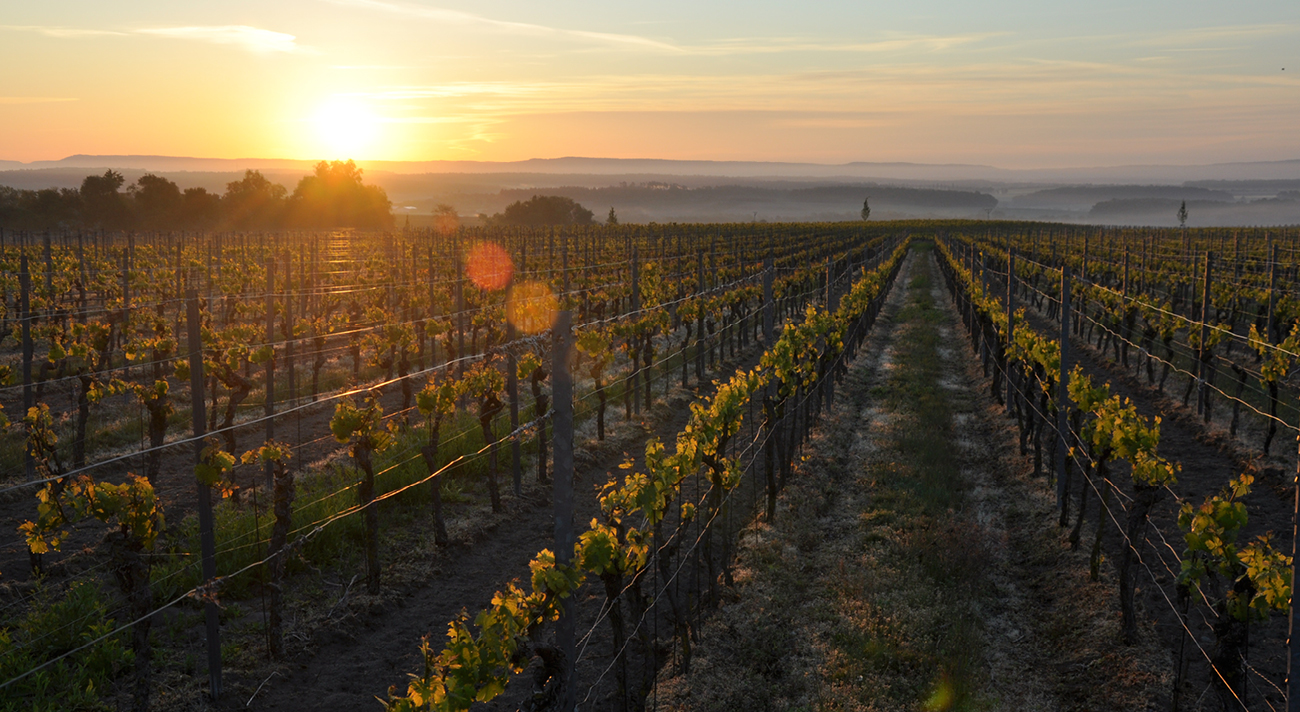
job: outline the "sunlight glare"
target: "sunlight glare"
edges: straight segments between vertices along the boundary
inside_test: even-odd
[[[364,158],[358,153],[372,150],[375,140],[379,134],[379,119],[362,103],[350,97],[335,97],[319,108],[314,118],[320,148],[333,159],[354,158]]]

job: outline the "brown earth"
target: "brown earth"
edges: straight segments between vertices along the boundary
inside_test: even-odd
[[[1089,583],[1087,552],[1073,552],[1055,521],[1054,496],[1043,479],[1032,477],[1032,459],[1020,456],[1014,426],[992,399],[928,252],[914,252],[863,353],[850,367],[843,394],[832,413],[816,430],[805,459],[783,493],[775,523],[759,523],[740,549],[734,600],[703,626],[690,674],[663,671],[658,689],[657,706],[670,710],[923,709],[1087,710],[1156,709],[1172,682],[1172,660],[1151,628],[1144,626],[1139,646],[1120,645],[1118,597],[1111,579]],[[937,361],[941,376],[930,384],[907,373],[927,358]],[[922,430],[943,434],[927,443],[939,453],[919,453],[913,449]],[[913,405],[932,396],[943,401],[926,422]],[[937,479],[934,470],[951,470],[951,479]],[[935,307],[917,312],[924,295]],[[902,288],[923,273],[929,281]]]

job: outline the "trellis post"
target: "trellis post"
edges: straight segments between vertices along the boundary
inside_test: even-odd
[[[205,426],[204,399],[204,377],[199,306],[196,289],[188,289],[186,296],[187,318],[187,340],[190,375],[192,426],[196,466],[203,458]],[[216,578],[215,545],[210,486],[196,477],[203,581],[206,585]],[[222,693],[219,612],[216,602],[209,595],[205,602],[205,622],[211,698],[218,700]]]
[[[557,565],[566,566],[571,562],[574,545],[573,513],[574,505],[573,480],[574,469],[573,452],[573,380],[569,368],[571,346],[571,311],[558,311],[554,331],[554,339],[552,373],[553,383],[554,431],[553,437],[554,465],[553,479],[555,556]],[[570,595],[564,604],[564,609],[557,624],[556,641],[563,660],[563,675],[567,678],[559,710],[571,712],[576,706],[574,597]]]
[[[1057,485],[1057,505],[1063,512],[1067,495],[1065,470],[1069,444],[1067,436],[1069,432],[1067,412],[1069,400],[1068,386],[1069,374],[1069,348],[1071,299],[1070,290],[1071,276],[1069,264],[1062,266],[1061,290],[1060,357],[1060,370],[1057,387],[1057,426],[1058,436],[1055,456]]]

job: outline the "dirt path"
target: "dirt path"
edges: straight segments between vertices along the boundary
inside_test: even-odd
[[[862,355],[851,367],[840,401],[816,431],[807,456],[783,494],[775,524],[759,524],[740,549],[736,598],[703,627],[690,675],[661,678],[656,707],[670,710],[795,709],[1003,709],[1008,710],[1145,709],[1172,680],[1172,665],[1148,629],[1142,644],[1129,649],[1118,646],[1118,606],[1113,585],[1087,583],[1087,555],[1071,552],[1053,520],[1053,499],[1044,482],[1031,479],[1032,463],[1019,456],[1010,422],[992,404],[928,250],[914,250]]]

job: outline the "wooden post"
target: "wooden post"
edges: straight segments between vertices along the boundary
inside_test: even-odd
[[[1300,672],[1300,645],[1297,645],[1297,622],[1296,597],[1293,592],[1289,609],[1289,623],[1287,643],[1288,657],[1286,688],[1288,702],[1287,707],[1288,712],[1297,712],[1300,708],[1300,680],[1296,680]],[[1294,496],[1293,519],[1293,548],[1292,591],[1295,592],[1298,583],[1296,573],[1296,557],[1300,552],[1300,432],[1297,436],[1297,467],[1293,482]]]
[[[832,259],[829,255],[826,259],[825,276],[825,298],[826,308],[828,312],[833,310],[833,301]]]
[[[427,247],[427,260],[428,264],[427,283],[428,308],[425,318],[431,321],[437,318],[437,309],[435,275],[435,259],[433,241],[431,238]],[[428,337],[429,342],[427,367],[431,369],[437,364],[437,337]],[[424,333],[420,334],[421,340],[427,337],[427,328]]]
[[[1081,262],[1080,279],[1087,283],[1088,277],[1089,239],[1090,235],[1088,231],[1084,231],[1082,260]]]
[[[639,272],[638,249],[636,245],[631,245],[630,254],[631,298],[631,312],[635,321],[640,308]],[[628,379],[628,386],[631,390],[633,406],[633,412],[638,415],[641,413],[641,404],[639,383],[640,373],[637,361],[639,354],[634,350],[631,356],[630,373]]]
[[[767,493],[766,517],[770,524],[774,519],[777,492],[775,443],[779,436],[776,427],[776,415],[775,411],[776,385],[769,380],[764,389],[764,468]],[[775,308],[773,296],[774,262],[770,254],[764,261],[763,284],[763,336],[765,349],[771,349],[775,341],[774,328]]]
[[[43,236],[43,257],[45,269],[45,290],[47,302],[46,310],[52,313],[55,297],[53,286],[52,246],[50,233],[46,231]]]
[[[1014,395],[1011,373],[1011,361],[1010,354],[1014,338],[1014,330],[1015,276],[1014,271],[1015,255],[1008,239],[1008,259],[1006,297],[1006,308],[1007,328],[1006,341],[1004,349],[1004,374],[1006,390],[1005,406],[1008,414],[1011,414]]]
[[[465,369],[465,353],[466,309],[464,293],[464,273],[458,240],[455,257],[455,277],[454,281],[457,317],[457,349],[456,358],[457,362],[456,373],[458,379],[463,378]],[[462,396],[460,406],[464,408],[464,396]]]
[[[26,250],[20,244],[20,298],[19,311],[21,323],[23,395],[23,418],[34,405],[33,378],[34,344],[31,331],[33,317],[31,311],[30,302],[31,280]],[[24,462],[25,477],[28,481],[35,479],[35,460],[30,448],[24,448],[25,453]]]
[[[294,358],[295,354],[295,345],[293,307],[293,298],[290,286],[292,282],[292,257],[290,253],[285,253],[285,260],[284,298],[285,312],[281,322],[281,331],[285,338],[285,352],[288,392],[291,407],[296,403],[297,389]],[[300,280],[299,290],[303,290],[304,298],[306,289],[305,280]],[[300,256],[300,267],[302,261]]]
[[[697,385],[702,385],[704,381],[704,305],[704,252],[702,248],[698,253],[697,284],[697,314],[695,368],[697,380]]]
[[[764,260],[763,287],[763,329],[764,347],[770,349],[775,341],[774,331],[775,309],[773,292],[774,280],[774,259],[770,256]]]
[[[202,437],[205,433],[204,392],[204,381],[199,304],[196,290],[191,288],[186,293],[187,321],[187,339],[190,374],[192,429],[196,466],[201,463],[204,444]],[[196,478],[200,535],[202,576],[205,584],[212,582],[216,576],[213,522],[210,487]],[[208,654],[210,693],[213,700],[219,699],[222,693],[219,612],[215,601],[209,597],[205,604],[206,645]]]
[[[1277,327],[1276,318],[1277,294],[1276,290],[1277,280],[1277,263],[1278,259],[1277,246],[1272,244],[1272,239],[1270,235],[1269,256],[1269,302],[1268,306],[1266,338],[1272,343],[1277,343],[1281,341]]]
[[[1143,241],[1143,252],[1141,260],[1139,284],[1138,287],[1139,293],[1144,293],[1147,287],[1147,275],[1149,252],[1151,238],[1144,236]]]
[[[519,423],[519,412],[517,359],[512,348],[507,348],[507,372],[506,387],[509,404],[509,414],[512,433],[518,429]],[[512,470],[512,480],[515,497],[520,497],[522,493],[521,451],[519,437],[516,433],[511,438]],[[516,332],[513,324],[507,317],[506,330],[506,337],[507,343],[511,343],[515,340]]]
[[[1207,348],[1209,312],[1211,301],[1210,289],[1211,283],[1211,274],[1213,257],[1211,252],[1207,252],[1205,258],[1200,324],[1200,339],[1197,351],[1198,362],[1197,367],[1198,394],[1197,405],[1197,412],[1204,415],[1205,422],[1209,423],[1208,392],[1208,360],[1206,356]]]
[[[266,344],[273,350],[264,365],[265,371],[265,399],[264,408],[266,441],[271,442],[274,437],[274,388],[275,360],[274,355],[275,329],[275,303],[274,292],[276,261],[273,256],[268,255],[266,259],[266,284],[265,307]],[[272,463],[266,462],[264,466],[264,477],[266,481],[266,492],[271,493],[274,489],[274,477]]]
[[[1057,424],[1058,436],[1055,456],[1057,483],[1057,506],[1064,511],[1067,494],[1065,490],[1066,480],[1065,473],[1067,452],[1069,447],[1067,436],[1069,432],[1067,413],[1069,398],[1068,388],[1069,372],[1070,300],[1070,285],[1071,277],[1069,265],[1065,264],[1062,269],[1060,317],[1061,317],[1060,340],[1060,372],[1058,380],[1057,405]]]
[[[571,344],[571,312],[565,310],[558,312],[554,331],[554,340],[552,374],[553,384],[554,432],[553,436],[554,466],[553,488],[554,506],[554,539],[556,564],[565,567],[571,563],[574,541],[573,511],[574,507],[573,478],[574,471],[573,452],[573,379],[569,369]],[[563,661],[563,674],[568,678],[562,686],[564,697],[560,702],[559,710],[572,712],[576,704],[576,695],[574,670],[575,656],[575,642],[574,597],[570,596],[565,602],[564,609],[557,623],[556,643]]]
[[[134,244],[134,233],[128,233],[127,249],[123,252],[123,261],[124,265],[122,278],[123,288],[123,314],[129,313],[130,308],[130,273],[133,268]]]
[[[979,355],[985,377],[989,377],[989,365],[992,355],[992,350],[988,342],[987,334],[980,320],[976,317],[975,322],[977,326],[978,334]],[[989,256],[981,251],[980,256],[978,277],[985,295],[989,295],[990,289],[988,270]]]

